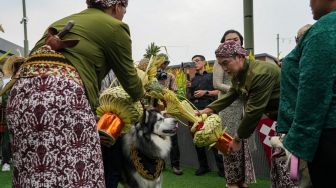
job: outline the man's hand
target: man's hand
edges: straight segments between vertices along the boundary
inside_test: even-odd
[[[186,82],[186,86],[189,87],[191,87],[191,81],[187,80]]]
[[[240,150],[242,146],[241,142],[243,141],[238,142],[234,140],[232,140],[229,144],[228,153],[230,154],[232,152],[236,152]]]
[[[205,108],[202,110],[197,111],[196,109],[195,114],[195,115],[200,116],[198,115],[204,114],[208,114],[213,113],[213,110],[210,108]]]
[[[196,90],[194,93],[194,97],[198,98],[203,96],[209,91],[207,90]]]

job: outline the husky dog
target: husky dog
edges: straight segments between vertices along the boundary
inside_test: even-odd
[[[171,142],[170,137],[176,133],[178,123],[175,118],[166,118],[157,111],[155,110],[145,110],[142,121],[134,125],[129,132],[122,137],[122,153],[123,157],[122,178],[122,183],[125,187],[134,188],[160,188],[162,179],[161,172],[164,165],[164,159],[169,154],[171,147]]]

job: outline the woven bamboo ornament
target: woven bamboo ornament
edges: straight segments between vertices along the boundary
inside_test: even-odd
[[[116,140],[120,135],[122,133],[126,133],[130,129],[131,125],[139,121],[143,114],[143,109],[142,105],[140,101],[134,102],[131,98],[121,86],[116,87],[108,88],[102,92],[99,98],[99,106],[96,111],[97,114],[100,119],[97,126],[99,133],[104,135],[108,137],[113,145]]]
[[[202,122],[195,124],[192,128],[195,132],[194,136],[193,141],[196,145],[200,147],[209,146],[211,147],[214,146],[224,154],[228,154],[228,147],[233,138],[227,133],[223,130],[220,117],[216,114],[211,115],[205,119],[204,123]]]

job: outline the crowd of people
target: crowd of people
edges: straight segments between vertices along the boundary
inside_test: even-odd
[[[68,16],[53,23],[36,44],[25,61],[16,72],[9,76],[13,85],[2,97],[1,106],[1,115],[2,171],[9,170],[10,162],[13,169],[13,187],[103,187],[116,188],[121,178],[120,167],[120,156],[113,154],[123,149],[117,140],[113,147],[102,141],[96,128],[97,118],[95,113],[100,92],[104,86],[107,75],[113,75],[133,100],[138,101],[144,98],[145,93],[133,61],[129,26],[122,22],[129,0],[86,0],[88,8],[79,13]],[[272,187],[335,187],[332,170],[336,168],[336,150],[332,149],[336,141],[336,44],[336,0],[310,0],[313,16],[317,22],[312,25],[307,25],[300,29],[296,38],[297,45],[281,62],[281,66],[249,58],[243,46],[243,38],[239,31],[233,30],[226,31],[215,52],[216,60],[213,74],[205,70],[206,58],[202,55],[195,55],[190,59],[195,63],[196,73],[187,83],[187,97],[197,109],[196,115],[219,113],[222,119],[222,123],[233,137],[228,146],[228,153],[224,156],[216,149],[212,148],[219,176],[224,177],[229,188],[247,187],[256,180],[251,153],[258,121],[264,115],[277,122],[276,133],[280,135],[283,146],[278,152],[274,152],[271,175]],[[177,92],[175,76],[165,71],[170,62],[167,55],[165,61],[158,70],[157,79],[165,88]],[[299,165],[301,179],[295,180],[283,160],[277,160],[280,151],[284,157],[288,152],[301,161]],[[180,164],[180,153],[177,134],[172,139],[172,148],[170,158],[172,170],[177,175],[183,174]],[[199,167],[195,172],[198,177],[210,171],[205,148],[195,146]],[[71,20],[76,23],[70,30],[62,30]],[[2,85],[8,84],[8,75],[2,77]]]

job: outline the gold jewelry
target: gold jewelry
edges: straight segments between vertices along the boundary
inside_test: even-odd
[[[155,159],[145,158],[145,156],[143,154],[141,155],[134,146],[134,144],[132,144],[131,149],[131,154],[130,156],[133,164],[136,170],[140,175],[146,179],[150,180],[154,180],[158,178],[160,175],[162,171],[164,163],[164,160],[162,159],[157,158]],[[143,163],[144,161],[142,160],[146,160],[147,161],[147,165],[154,165],[154,168],[151,170],[147,169]]]

